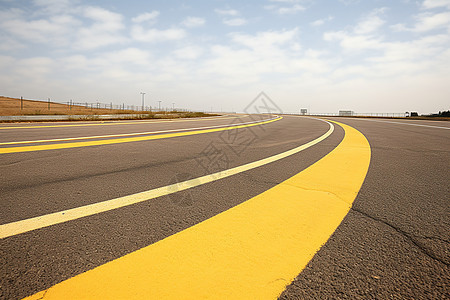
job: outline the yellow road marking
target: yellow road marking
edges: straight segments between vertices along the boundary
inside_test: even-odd
[[[215,132],[224,131],[266,124],[283,119],[281,116],[273,119],[263,121],[244,125],[234,125],[223,128],[217,128],[200,130],[196,130],[184,132],[171,133],[158,135],[133,137],[102,140],[79,142],[66,143],[42,145],[22,146],[16,147],[0,148],[0,154],[14,153],[25,152],[49,150],[53,150],[83,147],[103,145],[107,145],[131,142],[144,141],[168,138],[186,136]]]
[[[193,179],[143,192],[109,200],[88,205],[67,210],[23,220],[0,225],[0,239],[45,227],[108,211],[159,197],[198,186],[207,183],[211,182],[253,169],[284,158],[304,150],[326,139],[334,130],[334,126],[330,123],[330,128],[325,134],[314,140],[298,147],[276,155],[253,162],[229,169]]]
[[[315,164],[271,189],[233,208],[156,243],[62,282],[42,292],[35,294],[27,299],[113,299],[200,299],[204,298],[225,299],[275,299],[299,273],[335,230],[349,210],[365,178],[370,160],[370,147],[365,137],[356,130],[341,123],[345,131],[344,139],[335,149]]]
[[[173,132],[177,132],[195,130],[216,128],[220,128],[227,127],[231,126],[231,123],[226,125],[221,125],[202,127],[177,129],[156,131],[143,132],[120,134],[105,135],[95,136],[76,137],[66,138],[51,139],[41,140],[16,141],[8,142],[0,142],[0,145],[9,145],[30,144],[35,143],[56,142],[65,141],[82,140],[93,139],[106,138],[117,137],[132,136],[153,134]],[[259,122],[257,121],[250,122],[232,124],[234,125],[232,126],[248,124]],[[259,121],[264,121],[263,119]]]
[[[124,122],[106,123],[100,122],[100,120],[96,123],[82,124],[75,124],[53,125],[29,126],[10,126],[0,127],[0,130],[9,129],[31,129],[48,128],[71,127],[95,126],[101,126],[124,125],[130,125],[135,124],[135,125],[147,123],[159,123],[174,122],[197,121],[213,120],[217,119],[221,120],[235,118],[237,117],[206,117],[204,118],[182,119],[167,119],[163,121],[157,121],[153,120],[149,121],[143,121],[139,120],[134,122]],[[241,117],[249,116],[245,115]],[[103,121],[108,121],[107,119]]]

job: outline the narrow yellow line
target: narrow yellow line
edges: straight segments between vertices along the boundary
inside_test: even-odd
[[[143,192],[88,205],[45,215],[1,225],[0,226],[0,239],[42,228],[92,215],[134,204],[181,191],[221,179],[240,173],[274,162],[304,150],[326,139],[333,132],[334,128],[330,123],[330,128],[325,134],[314,140],[298,147],[276,155],[253,162],[233,168],[171,185],[158,188]]]
[[[24,146],[14,147],[0,148],[0,154],[15,153],[36,151],[51,150],[65,149],[72,148],[115,144],[131,142],[144,141],[168,138],[186,136],[215,132],[255,126],[266,124],[276,121],[281,120],[282,116],[274,119],[269,120],[245,125],[231,126],[223,128],[218,128],[180,132],[156,135],[148,136],[139,136],[135,137],[101,140],[80,142],[64,143],[44,145],[40,145]]]
[[[175,122],[198,121],[216,120],[217,119],[221,120],[228,119],[237,118],[235,117],[208,117],[204,118],[184,119],[167,119],[163,121],[154,121],[156,120],[146,121],[138,120],[134,122],[127,122],[105,123],[102,121],[97,121],[97,123],[81,124],[74,124],[54,125],[50,125],[28,126],[10,126],[0,127],[0,130],[15,129],[32,129],[49,128],[72,127],[96,126],[103,126],[126,125],[132,125],[132,124],[136,125],[148,123],[158,123]],[[109,120],[104,120],[105,122]]]
[[[235,207],[205,221],[144,248],[62,282],[27,299],[35,299],[45,295],[44,299],[256,299],[275,299],[299,273],[335,230],[349,210],[365,178],[370,160],[370,146],[363,135],[349,126],[341,124],[345,131],[345,137],[335,149],[315,164],[271,189]]]

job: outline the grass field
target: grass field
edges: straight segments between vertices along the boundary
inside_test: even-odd
[[[86,115],[87,117],[80,119],[72,119],[75,120],[98,120],[98,115],[113,114],[135,114],[134,116],[126,117],[125,119],[161,119],[184,118],[191,118],[202,117],[219,116],[216,114],[209,114],[201,112],[177,111],[165,112],[167,111],[150,111],[127,110],[97,108],[88,106],[72,105],[51,102],[50,104],[47,102],[43,101],[20,99],[0,96],[0,116],[21,116],[34,115]],[[5,122],[18,122],[16,121],[2,121]],[[123,116],[119,119],[124,119]]]
[[[109,114],[140,113],[136,111],[98,108],[86,108],[85,106],[69,105],[51,102],[49,106],[48,102],[32,100],[23,100],[23,104],[21,106],[21,99],[12,98],[0,96],[0,115],[4,116],[23,115],[92,115]]]

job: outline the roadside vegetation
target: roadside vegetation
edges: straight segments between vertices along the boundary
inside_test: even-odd
[[[173,110],[169,111],[146,111],[126,109],[113,109],[112,104],[110,108],[98,108],[94,105],[87,103],[84,105],[72,105],[53,102],[12,98],[0,96],[0,116],[19,116],[42,115],[64,115],[75,116],[68,119],[71,121],[87,121],[100,120],[99,115],[129,114],[134,116],[126,117],[119,117],[116,119],[163,119],[186,118],[192,118],[218,116],[217,114],[212,114],[200,112],[194,112]],[[86,117],[74,117],[84,115]]]

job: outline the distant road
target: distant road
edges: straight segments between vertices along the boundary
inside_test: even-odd
[[[448,122],[415,122],[334,118],[335,123],[306,117],[254,115],[230,115],[220,118],[180,120],[26,124],[1,124],[0,130],[0,298],[17,299],[32,295],[36,298],[108,297],[107,291],[133,298],[141,293],[160,298],[189,297],[249,297],[299,299],[338,298],[358,299],[377,298],[444,298],[448,295],[449,273],[449,189],[450,135]]]

